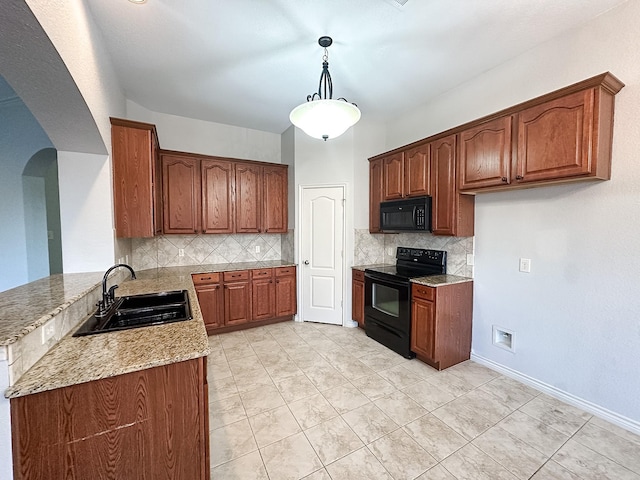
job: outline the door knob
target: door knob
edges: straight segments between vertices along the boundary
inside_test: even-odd
[[[307,260],[305,260],[304,263],[305,265],[309,265],[309,261]]]

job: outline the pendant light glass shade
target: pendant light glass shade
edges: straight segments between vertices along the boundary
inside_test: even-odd
[[[294,108],[290,114],[290,119],[293,124],[304,131],[308,135],[314,138],[321,139],[335,138],[341,135],[348,129],[360,120],[361,113],[357,106],[342,100],[322,99],[308,101]]]
[[[327,49],[332,43],[332,38],[323,35],[318,41],[319,45],[324,48],[323,67],[317,92],[307,96],[307,102],[300,105],[292,110],[289,117],[291,122],[311,137],[326,140],[330,138],[335,138],[341,135],[349,128],[359,121],[361,114],[356,104],[347,102],[344,98],[332,99],[333,90],[332,81],[328,68],[328,54]]]

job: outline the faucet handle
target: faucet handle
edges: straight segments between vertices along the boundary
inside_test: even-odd
[[[116,285],[113,285],[108,291],[108,293],[109,303],[113,303],[113,302],[115,298],[115,290],[119,287],[116,283]]]

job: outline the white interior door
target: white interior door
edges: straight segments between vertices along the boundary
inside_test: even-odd
[[[344,206],[345,190],[343,186],[301,187],[301,216],[300,255],[302,306],[301,319],[307,321],[336,324],[343,324],[343,261],[344,239]]]

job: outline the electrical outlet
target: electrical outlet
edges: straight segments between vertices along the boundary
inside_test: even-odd
[[[387,250],[387,255],[389,256],[393,256],[394,254],[393,247],[388,247]]]
[[[466,264],[469,266],[473,266],[474,264],[474,254],[467,254],[466,257]]]
[[[184,254],[184,249],[180,248],[178,251],[178,256],[180,257],[184,257],[185,253]]]
[[[519,272],[530,273],[531,269],[531,259],[524,258],[520,258],[519,268]]]
[[[259,245],[256,245],[255,248],[255,253],[260,253],[260,249],[261,250]]]
[[[42,338],[41,342],[43,345],[47,343],[50,339],[54,337],[55,333],[55,324],[54,320],[50,320],[50,321],[44,324],[42,328]]]

